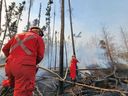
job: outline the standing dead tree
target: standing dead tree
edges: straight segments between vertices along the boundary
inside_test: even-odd
[[[53,3],[53,0],[48,0],[46,11],[46,15],[45,13],[46,17],[46,28],[48,31],[48,35],[47,33],[48,42],[47,40],[48,44],[47,46],[48,54],[48,66],[51,70],[50,57],[50,53],[49,52],[51,48],[50,46],[51,42],[51,36],[50,38],[51,32],[51,25],[50,27],[51,19],[51,7]]]
[[[128,35],[125,30],[121,27],[120,29],[122,30],[120,32],[122,37],[122,41],[123,43],[125,48],[124,49],[125,53],[124,51],[121,55],[123,56],[120,56],[124,58],[122,59],[128,60],[128,41],[127,37]]]
[[[28,14],[27,23],[27,27],[26,25],[27,29],[28,30],[30,26],[30,20],[31,10],[33,3],[34,0],[29,0],[29,7]]]
[[[63,75],[64,70],[63,72],[64,67],[63,69],[64,61],[63,63],[64,59],[63,61],[64,53],[64,35],[65,21],[65,17],[64,19],[65,15],[65,11],[64,13],[65,5],[64,0],[61,0],[61,27],[60,40],[60,50],[59,55],[60,53],[59,57],[60,55],[59,60],[59,73],[60,77],[62,77],[63,79],[64,73]],[[63,94],[64,88],[63,89],[64,85],[62,81],[60,81],[59,84],[59,95]]]
[[[113,70],[112,75],[114,75],[115,78],[116,66],[115,67],[116,62],[116,55],[117,55],[115,50],[116,50],[115,46],[113,45],[115,45],[113,41],[114,37],[112,36],[111,35],[106,29],[105,27],[102,28],[103,36],[103,40],[100,41],[101,47],[101,48],[105,48],[103,49],[107,52],[105,53],[108,59],[108,63],[109,61]]]
[[[1,22],[2,10],[3,0],[1,0],[0,3],[0,32],[1,30]],[[1,35],[1,31],[0,33]]]
[[[115,38],[112,36],[111,35],[108,31],[107,32],[104,26],[103,29],[103,40],[100,41],[101,47],[102,48],[107,52],[105,53],[108,59],[108,63],[109,61],[112,67],[111,69],[112,71],[111,75],[110,73],[105,77],[107,81],[108,77],[109,78],[115,82],[115,86],[113,87],[117,88],[118,85],[121,84],[121,78],[119,74],[123,74],[121,73],[126,74],[124,73],[122,73],[127,71],[125,69],[125,68],[122,64],[119,68],[119,64],[120,64],[118,60],[119,59],[118,54],[116,50],[117,50],[117,47],[115,47],[115,44],[113,40]],[[123,68],[123,72],[122,71],[121,66]],[[125,75],[121,77],[125,78],[124,77]]]
[[[100,44],[102,44],[101,47],[103,47],[106,51],[106,55],[108,59],[109,62],[113,62],[111,63],[114,64],[116,60],[116,53],[114,43],[113,41],[114,37],[112,36],[111,35],[106,29],[104,26],[102,30],[103,34],[103,40],[100,41]],[[112,66],[113,66],[113,65],[112,64]]]

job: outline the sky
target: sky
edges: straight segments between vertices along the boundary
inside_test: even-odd
[[[71,0],[72,12],[72,17],[74,33],[77,33],[82,32],[83,36],[87,34],[86,38],[88,35],[97,34],[102,31],[101,30],[103,26],[107,26],[108,27],[110,31],[115,32],[120,31],[120,26],[125,27],[127,28],[128,22],[128,8],[127,3],[128,5],[128,0]],[[42,18],[41,16],[42,25],[45,25],[45,20],[46,16],[45,16],[47,4],[48,0],[34,0],[33,6],[31,11],[31,15],[30,19],[32,20],[36,18],[37,18],[39,9],[39,3],[42,3]],[[55,8],[56,17],[55,20],[56,20],[56,24],[55,26],[57,31],[60,31],[60,1],[62,0],[53,0],[54,2],[53,6],[52,4],[51,19],[51,27],[53,26],[52,22],[53,20],[53,14]],[[65,31],[67,34],[70,33],[69,15],[68,6],[68,0],[65,0]],[[28,4],[29,0],[25,0],[27,1],[26,7],[25,5],[25,10],[22,17],[23,21],[20,25],[25,25],[27,21],[27,20]],[[13,2],[11,1],[21,2],[21,0],[7,0],[8,3]],[[20,30],[22,29],[21,27]]]
[[[128,5],[128,0],[76,0],[72,0],[73,4],[72,3],[74,9],[73,14],[75,22],[74,20],[74,22],[76,25],[77,27],[78,25],[82,26],[80,30],[84,33],[88,35],[91,34],[99,34],[97,33],[101,32],[103,26],[107,26],[110,31],[116,34],[118,30],[119,32],[120,30],[120,26],[125,27],[127,27],[128,23],[128,8],[127,3]],[[76,26],[75,28],[77,28]]]

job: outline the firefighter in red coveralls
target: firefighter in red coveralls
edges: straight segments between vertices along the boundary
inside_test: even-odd
[[[77,63],[80,62],[75,58],[77,57],[73,55],[71,60],[70,63],[70,77],[72,81],[75,81],[76,79],[76,73],[77,75],[76,71],[77,67]]]
[[[14,87],[14,92],[13,96],[32,96],[32,93],[34,89],[35,80],[35,76],[37,68],[37,64],[42,60],[44,56],[45,46],[44,42],[41,36],[43,36],[43,32],[40,28],[35,26],[36,27],[31,27],[29,31],[27,32],[21,33],[14,36],[2,49],[4,53],[7,58],[5,68],[6,74],[11,84],[10,85]]]

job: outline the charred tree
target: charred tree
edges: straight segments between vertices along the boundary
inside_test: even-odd
[[[54,30],[55,32],[55,5],[54,3],[54,7],[53,20],[53,28],[51,40],[51,57],[53,57],[53,47],[54,39],[55,35],[54,37],[55,33]],[[52,64],[53,58],[50,59],[50,64]],[[54,69],[55,69],[55,68],[54,67]]]
[[[64,51],[64,27],[65,23],[64,12],[64,0],[61,0],[61,27],[60,40],[60,53],[59,66],[59,73],[62,78],[63,78],[63,65]],[[63,94],[63,82],[61,81],[59,81],[59,94]]]
[[[2,10],[3,0],[1,0],[0,3],[0,32],[1,30],[1,22],[2,14]]]
[[[30,0],[29,3],[29,8],[28,13],[27,26],[27,31],[29,29],[30,25],[30,17],[31,9],[33,1],[34,0]]]
[[[57,57],[57,31],[55,31],[55,64],[54,69],[56,70]]]
[[[71,34],[72,44],[73,51],[73,55],[76,56],[75,49],[74,39],[73,34],[73,30],[72,19],[72,15],[71,6],[71,2],[72,1],[68,0],[69,8],[70,21]]]
[[[42,4],[40,3],[39,13],[38,17],[39,19],[38,26],[40,26],[40,22],[41,14]]]
[[[48,31],[48,36],[47,34],[48,38],[47,36],[48,40],[48,44],[47,42],[48,46],[47,45],[48,53],[48,66],[51,70],[50,56],[50,52],[49,54],[50,48],[51,40],[50,36],[51,32],[50,24],[51,20],[50,21],[51,12],[50,14],[51,10],[51,6],[53,3],[53,1],[51,0],[49,0],[47,6],[46,11],[46,15],[45,13],[46,17],[46,27]]]

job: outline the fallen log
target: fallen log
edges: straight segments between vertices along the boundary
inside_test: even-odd
[[[6,65],[4,64],[0,64],[0,68],[4,67]]]
[[[115,89],[109,89],[97,87],[89,85],[79,83],[70,81],[65,79],[66,78],[61,78],[58,74],[48,69],[43,67],[39,67],[39,68],[47,71],[57,76],[58,77],[54,79],[56,79],[67,83],[74,84],[76,85],[85,87],[97,90],[107,92],[115,92],[119,93],[124,96],[126,95],[124,94],[128,94],[128,92],[127,91],[123,91]],[[66,75],[66,74],[65,73],[65,75]]]

